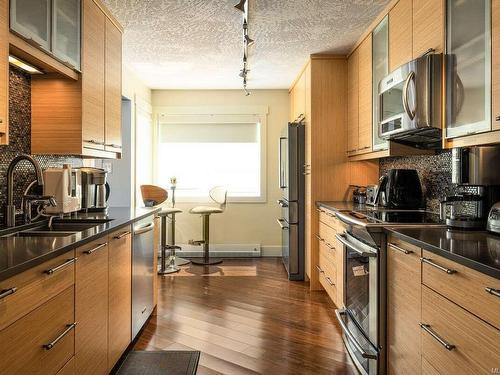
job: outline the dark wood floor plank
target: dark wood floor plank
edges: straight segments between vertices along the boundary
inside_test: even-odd
[[[201,352],[199,374],[204,375],[253,375],[257,374],[272,375],[286,375],[357,374],[342,342],[341,332],[334,317],[335,306],[324,292],[310,292],[306,282],[289,282],[280,259],[272,258],[227,260],[218,267],[185,266],[178,275],[159,277],[159,293],[157,315],[151,319],[135,345],[135,350],[197,350]]]

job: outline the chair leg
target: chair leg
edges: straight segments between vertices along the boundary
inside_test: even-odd
[[[167,245],[166,240],[167,234],[166,236],[167,228],[166,223],[167,219],[166,216],[161,216],[161,245],[160,243],[161,250],[161,258],[160,267],[158,271],[158,274],[162,275],[174,273],[180,271],[180,268],[176,266],[172,260],[175,260],[175,247]],[[167,259],[166,250],[170,249],[174,254],[170,261],[167,266]]]
[[[170,223],[171,241],[170,241],[172,246],[175,246],[176,244],[175,234],[176,216],[177,215],[173,214]],[[192,261],[179,257],[177,257],[174,249],[174,253],[173,264],[176,266],[181,266],[189,264]]]
[[[205,215],[202,215],[202,219],[203,241],[203,256],[202,260],[194,259],[191,263],[198,265],[213,265],[222,263],[222,259],[210,258],[209,253],[209,221],[210,215],[209,214]]]

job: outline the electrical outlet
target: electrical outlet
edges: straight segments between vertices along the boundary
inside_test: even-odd
[[[113,167],[112,161],[107,160],[103,160],[102,163],[102,169],[104,169],[108,174],[112,174],[112,165]]]

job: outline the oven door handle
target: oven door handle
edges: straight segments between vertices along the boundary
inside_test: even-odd
[[[361,256],[364,257],[377,257],[377,253],[373,252],[364,251],[356,248],[355,245],[352,244],[347,240],[345,235],[341,235],[337,234],[335,236],[337,240],[347,247],[353,250]]]
[[[350,215],[343,212],[338,211],[334,213],[337,218],[346,224],[354,226],[359,226],[360,224],[361,223],[350,216]]]
[[[360,353],[363,358],[372,359],[378,359],[378,354],[376,351],[368,350],[368,351],[363,348],[349,329],[346,324],[342,318],[342,315],[347,315],[347,311],[344,309],[336,309],[335,311],[336,317],[340,325],[343,332],[349,339]]]

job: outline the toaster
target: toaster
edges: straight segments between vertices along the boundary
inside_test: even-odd
[[[488,217],[487,224],[487,230],[496,234],[500,234],[500,202],[496,202],[490,210]]]
[[[61,214],[65,214],[81,210],[81,172],[77,169],[72,169],[70,165],[66,164],[61,168],[48,168],[43,172],[44,180],[44,195],[52,196],[56,199],[57,205],[54,207],[48,207],[45,209],[45,213],[54,215]]]

